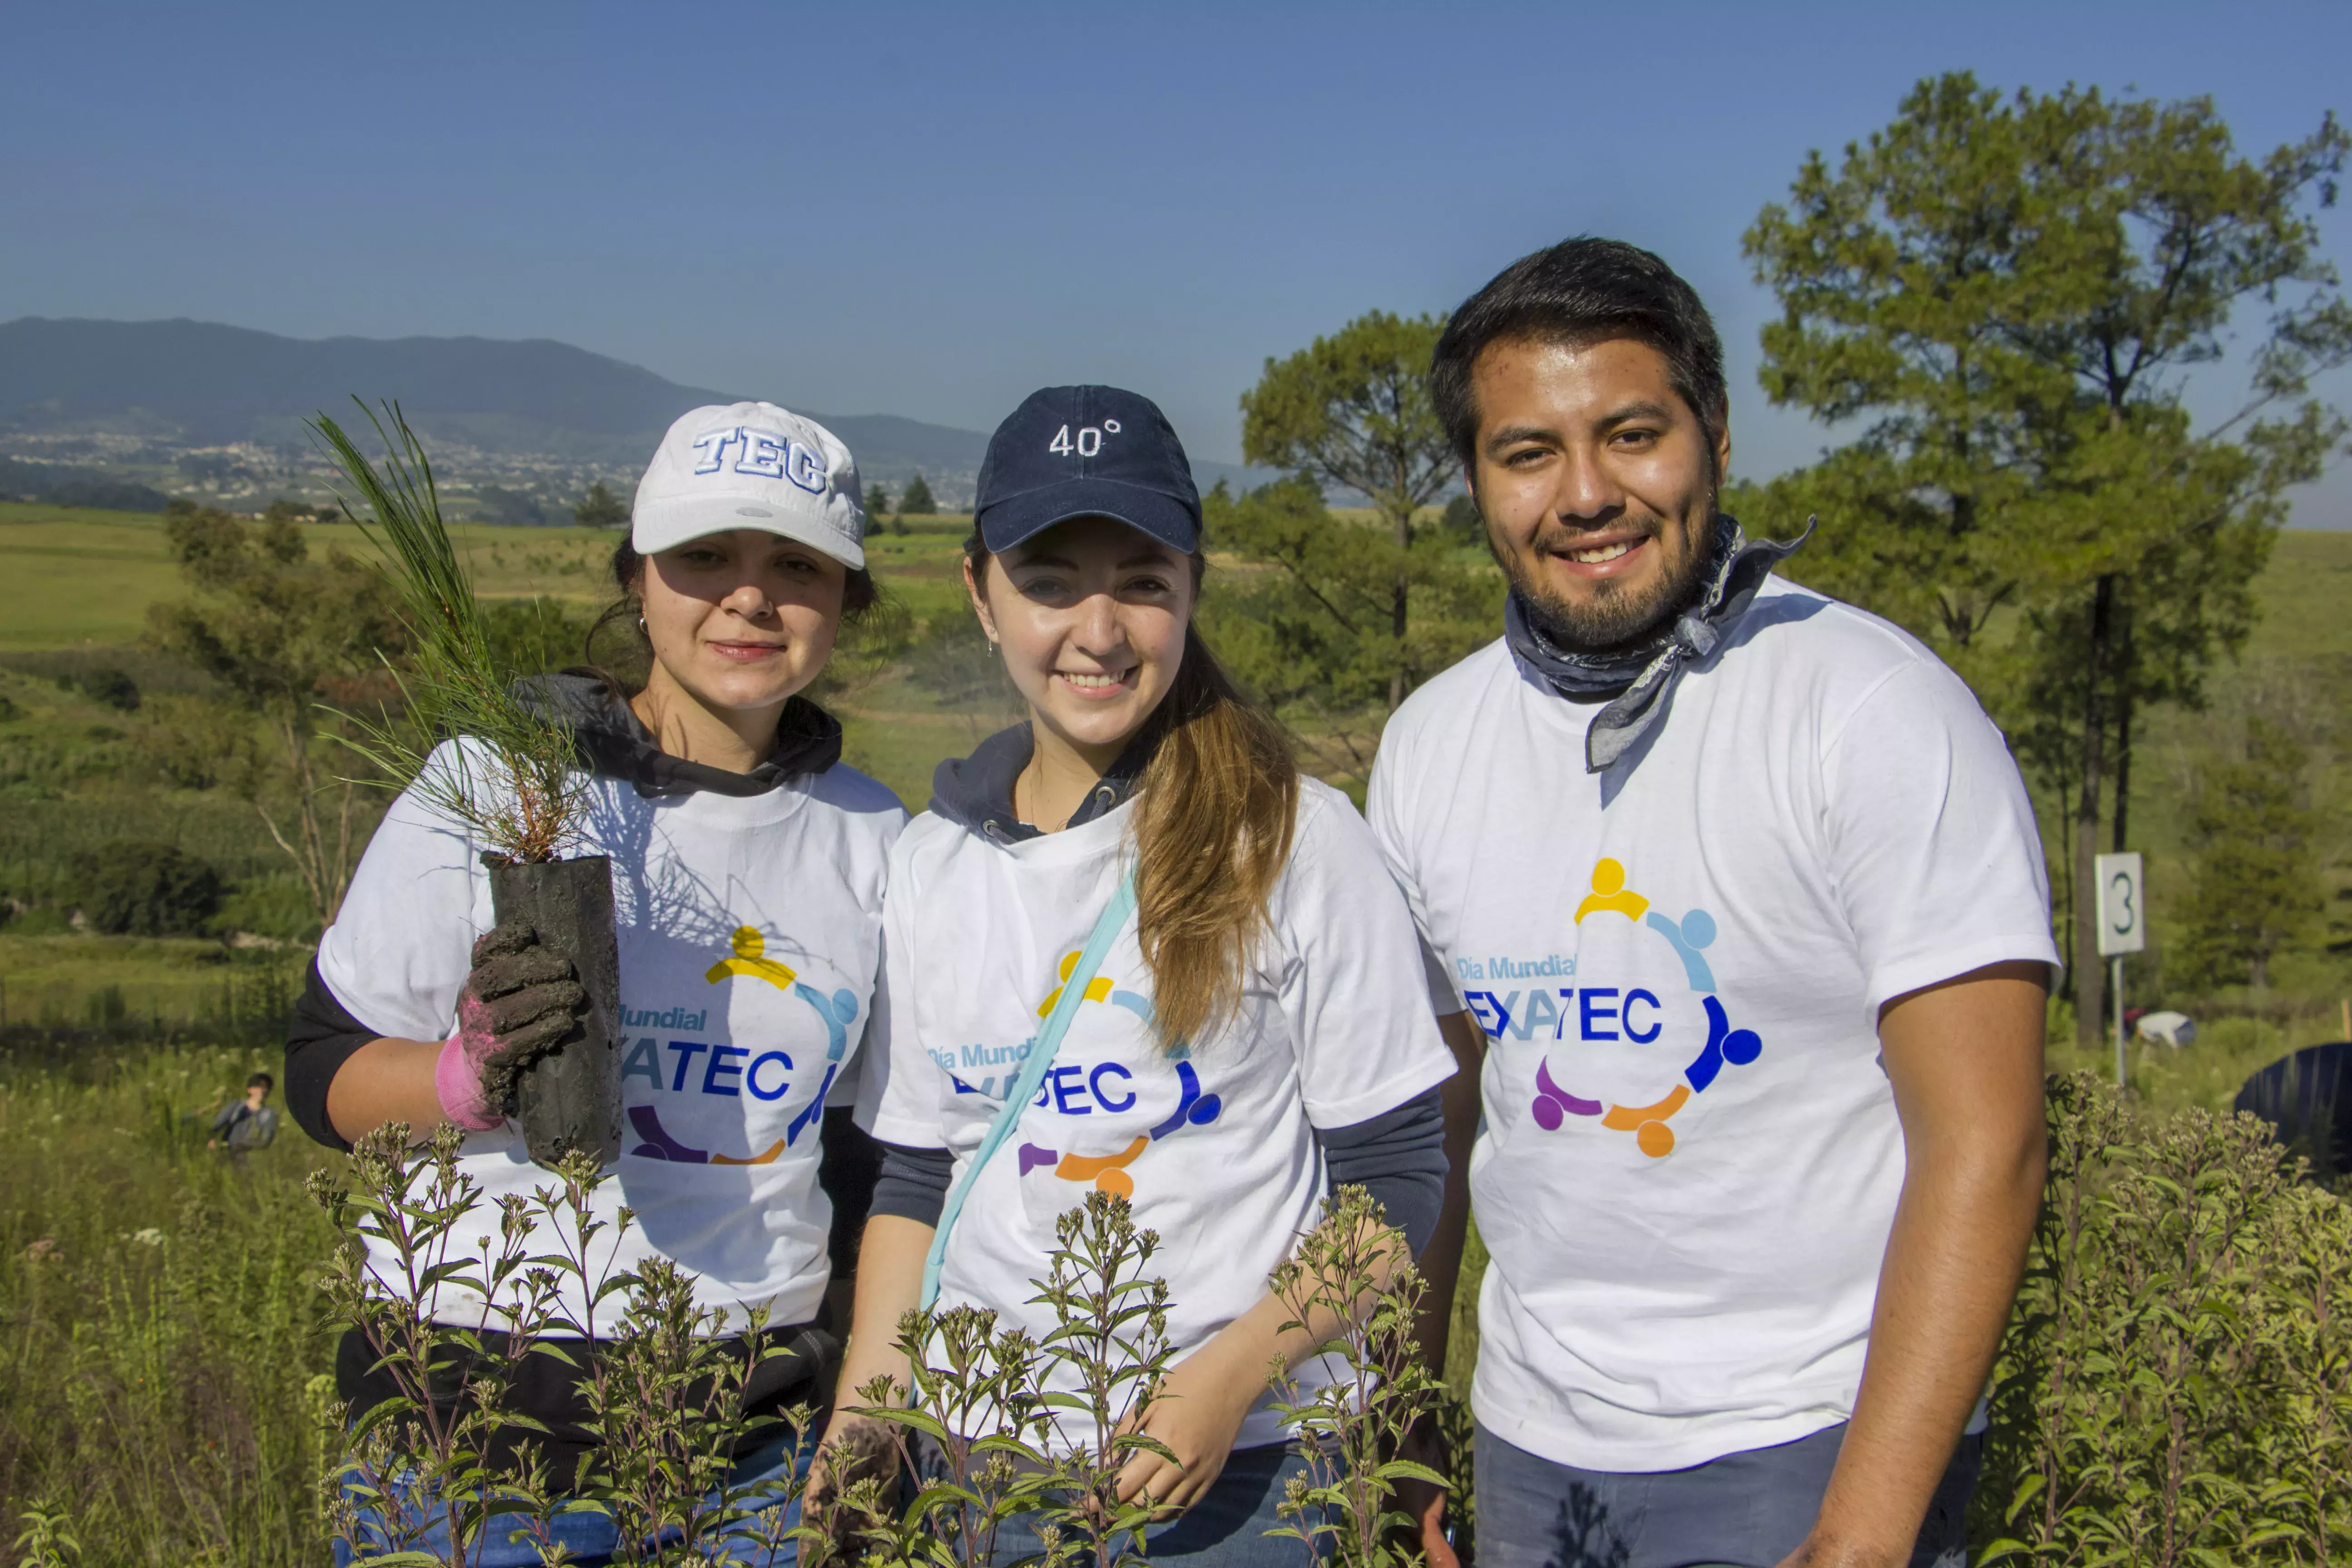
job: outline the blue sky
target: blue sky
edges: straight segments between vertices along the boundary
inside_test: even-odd
[[[1738,235],[1815,146],[1833,149],[1885,122],[1916,78],[1961,67],[1999,86],[2092,83],[2166,97],[2210,93],[2250,153],[2308,133],[2330,107],[2351,111],[2352,5],[2015,4],[1038,6],[405,4],[394,6],[11,5],[0,119],[0,314],[206,318],[297,335],[552,337],[644,364],[676,379],[838,413],[888,412],[985,430],[1039,384],[1115,381],[1157,397],[1200,457],[1239,458],[1237,399],[1262,365],[1367,309],[1446,310],[1517,255],[1573,232],[1614,234],[1659,249],[1709,299],[1731,352],[1737,468],[1759,476],[1809,458],[1824,436],[1755,390],[1756,331],[1771,308],[1738,256]],[[2352,526],[2352,481],[2342,466],[2297,508],[2302,524]],[[2323,220],[2331,253],[2352,263],[2352,216]],[[2327,390],[2352,406],[2352,374]]]

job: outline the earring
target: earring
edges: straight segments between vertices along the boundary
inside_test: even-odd
[[[636,620],[641,633],[647,633],[646,618],[641,615]]]

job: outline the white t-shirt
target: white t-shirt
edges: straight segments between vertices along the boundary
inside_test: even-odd
[[[823,1103],[847,1103],[879,965],[881,903],[888,853],[907,817],[894,795],[856,770],[838,765],[750,798],[704,793],[649,799],[618,778],[590,781],[582,854],[612,857],[624,1043],[622,1157],[594,1197],[594,1215],[611,1224],[624,1205],[635,1211],[630,1231],[607,1258],[617,1225],[598,1237],[595,1265],[617,1272],[665,1256],[695,1275],[698,1302],[728,1310],[727,1328],[741,1328],[748,1307],[765,1303],[774,1326],[811,1318],[827,1285],[830,1203],[816,1183]],[[451,1034],[474,940],[496,923],[480,848],[410,790],[397,798],[370,844],[317,960],[328,989],[361,1023],[384,1036],[435,1040]],[[466,1138],[460,1166],[485,1194],[453,1244],[460,1253],[497,1232],[497,1199],[550,1185],[512,1125]],[[472,1322],[480,1308],[473,1293],[445,1288],[431,1305],[436,1319]],[[562,1310],[577,1323],[585,1306],[577,1278],[567,1275]],[[607,1320],[619,1310],[616,1296],[598,1309]]]
[[[1270,900],[1271,928],[1249,967],[1238,1014],[1212,1038],[1171,1059],[1151,1031],[1151,986],[1131,916],[1107,954],[1035,1100],[971,1189],[944,1255],[939,1305],[978,1304],[1043,1338],[1055,1320],[1029,1300],[1047,1269],[1056,1220],[1097,1187],[1129,1196],[1136,1223],[1161,1238],[1153,1268],[1171,1284],[1170,1337],[1181,1360],[1266,1295],[1270,1275],[1319,1216],[1327,1180],[1313,1128],[1342,1128],[1396,1109],[1451,1076],[1454,1066],[1433,1017],[1412,921],[1364,822],[1342,795],[1303,779],[1293,849]],[[1002,845],[934,814],[917,817],[891,858],[885,984],[861,1095],[859,1123],[889,1143],[954,1151],[957,1181],[993,1120],[1067,968],[1115,891],[1128,857],[1132,803],[1057,834]],[[1263,1399],[1241,1426],[1236,1447],[1283,1441],[1283,1426]],[[1063,1411],[1060,1436],[1072,1447],[1092,1440],[1091,1423]],[[1301,1387],[1318,1386],[1329,1373],[1314,1363],[1297,1369]],[[1075,1393],[1076,1379],[1057,1376],[1049,1386]]]
[[[2005,743],[1962,682],[1916,640],[1875,616],[1771,579],[1722,647],[1688,671],[1664,721],[1614,768],[1588,775],[1582,745],[1595,706],[1563,700],[1496,642],[1418,689],[1391,721],[1380,747],[1367,812],[1424,932],[1489,1041],[1482,1084],[1485,1121],[1470,1167],[1475,1213],[1494,1262],[1484,1285],[1474,1410],[1491,1431],[1549,1460],[1604,1471],[1658,1471],[1791,1440],[1850,1418],[1862,1373],[1876,1282],[1906,1167],[1904,1143],[1875,1031],[1882,1003],[2000,960],[2054,962],[2042,849],[2030,804]]]

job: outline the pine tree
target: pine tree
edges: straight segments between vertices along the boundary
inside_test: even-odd
[[[629,525],[631,518],[629,506],[619,499],[604,481],[599,480],[592,484],[583,500],[572,508],[575,521],[581,527],[622,528]]]
[[[2186,976],[2197,984],[2269,985],[2271,961],[2279,951],[2310,936],[2323,906],[2315,866],[2314,843],[2321,822],[2305,788],[2308,748],[2286,728],[2256,713],[2248,718],[2242,757],[2211,757],[2199,766],[2189,826],[2196,849],[2192,887],[2184,910]]]
[[[900,515],[929,515],[939,510],[930,488],[919,471],[908,485],[900,502]]]
[[[1286,468],[1314,495],[1331,488],[1353,489],[1370,499],[1389,542],[1393,567],[1381,618],[1387,637],[1386,702],[1392,710],[1425,672],[1413,668],[1414,573],[1406,563],[1418,534],[1413,517],[1454,481],[1460,466],[1433,409],[1427,384],[1428,365],[1444,323],[1440,316],[1402,317],[1374,310],[1280,362],[1268,357],[1260,382],[1242,397],[1244,457],[1250,462]]]
[[[1810,154],[1785,202],[1767,205],[1743,239],[1746,253],[1784,309],[1763,331],[1760,379],[1769,397],[1856,432],[1819,465],[1726,497],[1753,532],[1784,533],[1818,512],[1822,536],[1789,567],[1794,578],[1858,601],[1923,636],[1974,685],[2038,774],[2068,797],[2077,1039],[2095,1043],[2104,1009],[2105,967],[2093,960],[2095,855],[2111,792],[2126,800],[2135,716],[2157,702],[2196,706],[2210,661],[2242,640],[2252,610],[2248,588],[2284,517],[2286,488],[2316,478],[2347,423],[2312,392],[2312,377],[2352,359],[2352,313],[2316,228],[2352,143],[2330,114],[2310,136],[2252,161],[2239,153],[2210,99],[2163,102],[2077,88],[2003,97],[1960,71],[1919,82],[1892,123],[1831,160]],[[2192,379],[2229,415],[2199,420]],[[2253,333],[2235,331],[2241,308],[2261,318]]]

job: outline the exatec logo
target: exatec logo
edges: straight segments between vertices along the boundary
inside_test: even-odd
[[[736,979],[757,980],[793,996],[819,1016],[827,1034],[826,1068],[815,1094],[767,1150],[740,1157],[685,1144],[664,1128],[655,1103],[639,1103],[628,1107],[628,1121],[643,1142],[627,1152],[633,1156],[684,1163],[756,1165],[773,1163],[820,1116],[846,1053],[848,1027],[859,1012],[856,994],[844,987],[828,995],[803,983],[791,966],[766,955],[766,939],[757,928],[746,925],[733,931],[728,954],[710,965],[704,978],[711,985]],[[621,1079],[643,1077],[657,1093],[694,1093],[698,1077],[700,1095],[772,1101],[783,1099],[791,1089],[794,1060],[781,1047],[760,1052],[730,1044],[672,1038],[666,1045],[674,1061],[665,1064],[656,1037],[636,1039],[625,1058]],[[664,1019],[693,1018],[698,1028],[705,1012],[673,1009],[646,1017]],[[663,1067],[675,1068],[667,1082],[664,1082]]]
[[[1666,1123],[1696,1095],[1704,1093],[1727,1068],[1745,1067],[1759,1059],[1763,1043],[1755,1032],[1732,1026],[1705,952],[1718,934],[1715,919],[1704,909],[1688,910],[1678,921],[1650,907],[1650,900],[1629,887],[1622,864],[1604,858],[1595,864],[1589,895],[1580,903],[1575,918],[1580,932],[1579,986],[1559,988],[1553,1038],[1566,1040],[1571,1019],[1581,1041],[1651,1046],[1668,1035],[1672,1016],[1689,1009],[1643,987],[1597,984],[1613,965],[1588,962],[1597,948],[1605,958],[1619,942],[1591,942],[1584,923],[1590,918],[1619,917],[1630,924],[1622,935],[1660,943],[1670,956],[1664,972],[1680,975],[1704,1020],[1704,1040],[1666,1094],[1644,1103],[1616,1102],[1584,1096],[1562,1087],[1550,1070],[1549,1055],[1538,1061],[1531,1115],[1546,1131],[1559,1131],[1572,1118],[1594,1118],[1607,1130],[1633,1132],[1643,1154],[1664,1158],[1676,1147],[1676,1134]],[[1487,1027],[1498,1038],[1509,1020],[1504,1016]],[[1696,1020],[1686,1026],[1695,1036]]]
[[[1018,1152],[1020,1177],[1042,1170],[1057,1181],[1089,1184],[1106,1194],[1132,1198],[1136,1183],[1127,1168],[1156,1143],[1189,1127],[1206,1127],[1219,1119],[1223,1106],[1218,1094],[1205,1091],[1187,1046],[1180,1045],[1165,1058],[1176,1077],[1177,1102],[1171,1114],[1132,1136],[1121,1148],[1091,1156],[1024,1141]],[[1133,1110],[1140,1098],[1134,1071],[1117,1060],[1102,1059],[1090,1066],[1062,1062],[1048,1069],[1032,1109],[1051,1111],[1070,1132],[1083,1136],[1087,1124],[1075,1119],[1100,1115],[1113,1117]],[[1120,987],[1108,977],[1097,976],[1090,982],[1081,1001],[1105,1004],[1129,1011],[1149,1028],[1155,1016],[1148,995]],[[1051,1014],[1080,957],[1072,951],[1058,964],[1059,980],[1035,1011],[1041,1018]],[[967,1087],[955,1079],[958,1091]]]

